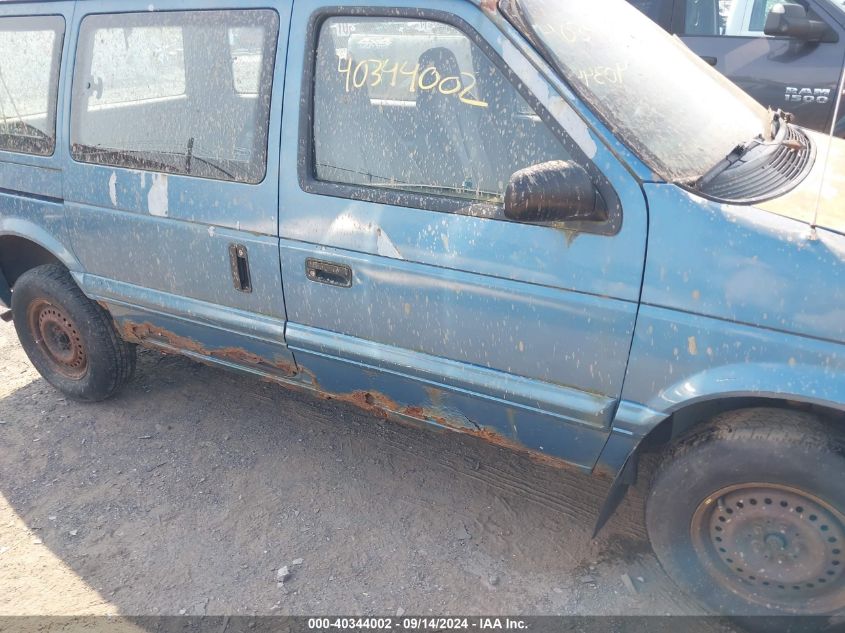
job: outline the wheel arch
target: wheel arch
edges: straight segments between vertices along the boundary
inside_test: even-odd
[[[845,433],[845,404],[815,399],[806,396],[772,392],[768,393],[716,393],[703,398],[682,402],[667,412],[660,413],[639,407],[633,407],[644,420],[650,420],[646,432],[638,436],[617,432],[612,434],[594,469],[612,477],[613,481],[597,516],[594,535],[600,531],[613,514],[625,495],[629,486],[637,483],[640,475],[640,458],[646,454],[653,454],[668,450],[683,437],[706,424],[719,414],[754,408],[773,408],[813,413],[825,423]]]
[[[25,272],[35,267],[46,264],[59,263],[72,272],[81,272],[81,266],[69,248],[53,235],[37,224],[17,218],[11,218],[0,221],[0,302],[11,306],[11,292],[17,279]]]
[[[764,407],[811,412],[821,419],[845,429],[845,404],[816,399],[796,394],[770,393],[758,395],[736,394],[720,394],[682,404],[672,411],[643,437],[636,451],[654,450],[676,441],[695,428],[707,423],[719,414],[745,409]]]

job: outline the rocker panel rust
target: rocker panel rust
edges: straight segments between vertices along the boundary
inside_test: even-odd
[[[220,348],[209,348],[197,341],[174,333],[148,322],[136,323],[129,321],[125,321],[118,327],[122,337],[129,342],[139,344],[162,351],[169,351],[162,348],[161,343],[179,352],[191,352],[196,355],[212,359],[216,359],[239,365],[250,366],[281,371],[284,375],[295,376],[298,372],[295,364],[284,359],[267,359],[245,349],[233,346]]]
[[[431,387],[425,389],[432,406],[404,405],[387,395],[373,390],[357,390],[346,393],[332,391],[322,387],[313,372],[284,359],[268,359],[240,347],[211,348],[191,338],[177,334],[151,322],[136,322],[118,319],[119,334],[127,341],[165,353],[183,354],[202,362],[247,368],[253,373],[258,373],[265,379],[285,387],[309,392],[323,399],[347,403],[376,417],[404,423],[437,428],[472,436],[489,443],[526,456],[533,462],[554,468],[579,469],[575,464],[551,455],[533,450],[493,429],[475,424],[459,414],[448,415],[440,405],[443,395],[441,390]]]

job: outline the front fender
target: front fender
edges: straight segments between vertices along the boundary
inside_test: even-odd
[[[623,392],[623,403],[613,427],[643,437],[661,420],[689,406],[708,400],[747,397],[784,399],[814,404],[845,411],[845,346],[839,343],[650,306],[643,306],[638,319],[631,356]]]
[[[845,411],[845,345],[673,310],[644,305],[640,310],[621,402],[614,419],[612,432],[595,466],[595,471],[613,477],[614,481],[598,519],[596,530],[601,528],[619,503],[628,485],[635,480],[638,450],[649,433],[672,415],[708,402],[719,403],[713,410],[724,409],[730,399],[754,398],[756,402],[767,399],[790,400]]]

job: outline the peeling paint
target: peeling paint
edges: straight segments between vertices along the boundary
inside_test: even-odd
[[[118,204],[117,199],[117,192],[116,188],[117,178],[117,172],[113,171],[109,179],[108,185],[109,187],[109,194],[110,200],[113,206],[117,207]]]
[[[377,237],[377,253],[381,256],[397,259],[403,259],[402,255],[395,246],[387,234],[380,228],[376,229]]]
[[[688,339],[688,348],[689,354],[694,356],[698,354],[698,348],[696,338],[695,336],[690,336]]]
[[[168,178],[167,174],[154,173],[152,176],[152,184],[147,196],[148,210],[151,215],[162,217],[167,217],[169,212],[168,185]]]

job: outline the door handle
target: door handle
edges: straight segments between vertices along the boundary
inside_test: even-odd
[[[346,265],[328,262],[311,258],[306,259],[306,275],[309,280],[314,282],[321,283],[337,287],[347,288],[352,286],[352,269]]]
[[[716,66],[718,61],[716,57],[710,56],[700,56],[703,61],[712,66]]]
[[[230,264],[233,282],[236,290],[246,293],[252,293],[252,288],[247,249],[243,244],[229,244],[229,250]]]

